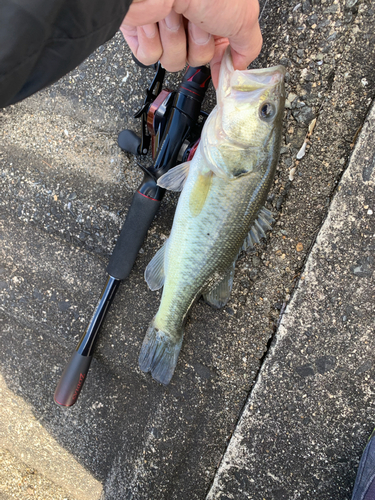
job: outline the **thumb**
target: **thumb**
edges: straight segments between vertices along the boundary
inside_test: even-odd
[[[251,62],[258,56],[261,50],[263,41],[259,24],[258,21],[250,28],[248,28],[235,36],[229,38],[234,69],[242,70],[246,69]]]

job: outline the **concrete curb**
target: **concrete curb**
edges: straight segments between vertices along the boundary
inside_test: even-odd
[[[367,438],[375,424],[374,417],[373,378],[375,373],[374,358],[374,271],[375,201],[374,196],[375,174],[375,152],[373,135],[375,128],[375,106],[372,106],[346,170],[339,185],[326,219],[319,233],[296,291],[284,314],[273,344],[268,354],[206,499],[309,499],[349,499],[356,472],[356,467]]]

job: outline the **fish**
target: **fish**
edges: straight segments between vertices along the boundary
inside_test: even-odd
[[[236,260],[240,252],[260,242],[273,222],[272,213],[263,206],[274,178],[279,158],[285,97],[284,81],[285,68],[280,65],[275,67],[240,71],[234,69],[229,48],[225,53],[222,61],[216,95],[217,104],[206,120],[196,152],[191,160],[174,167],[158,179],[158,185],[168,190],[181,191],[169,237],[147,266],[145,273],[146,282],[151,290],[163,289],[160,306],[146,333],[139,356],[139,369],[144,372],[150,372],[155,380],[165,385],[169,383],[174,373],[183,340],[185,320],[194,302],[202,296],[207,303],[216,308],[221,308],[228,302],[233,283]]]

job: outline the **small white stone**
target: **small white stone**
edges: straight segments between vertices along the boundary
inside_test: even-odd
[[[295,157],[299,160],[303,158],[305,156],[307,143],[305,141]]]
[[[372,215],[373,214],[373,210],[369,209],[367,212],[368,215]]]
[[[294,180],[294,176],[296,171],[296,167],[292,167],[289,172],[289,180],[292,181]]]
[[[297,94],[296,94],[292,92],[291,91],[288,95],[287,100],[291,103],[298,97]]]

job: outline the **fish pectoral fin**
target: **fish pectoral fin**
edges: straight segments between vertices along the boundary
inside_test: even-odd
[[[245,239],[241,250],[247,251],[245,250],[253,248],[255,243],[259,243],[261,238],[266,237],[266,231],[272,229],[271,225],[274,220],[270,211],[264,207],[262,207],[258,214],[258,216]]]
[[[157,252],[148,265],[145,271],[145,279],[150,289],[153,291],[157,290],[163,287],[165,278],[164,262],[166,247],[168,240],[163,244],[163,245]]]
[[[178,192],[182,191],[189,172],[190,165],[190,161],[186,162],[174,167],[167,172],[158,179],[157,184],[161,187],[165,189]]]
[[[190,194],[189,205],[190,212],[193,217],[198,216],[201,212],[204,206],[211,187],[213,175],[211,171],[207,171],[207,172],[203,174],[201,172],[198,176],[194,186]]]
[[[206,294],[203,294],[203,299],[211,306],[219,309],[225,306],[229,299],[233,284],[235,268],[237,257],[236,258],[227,271],[224,276],[222,280],[211,289],[211,291]]]

